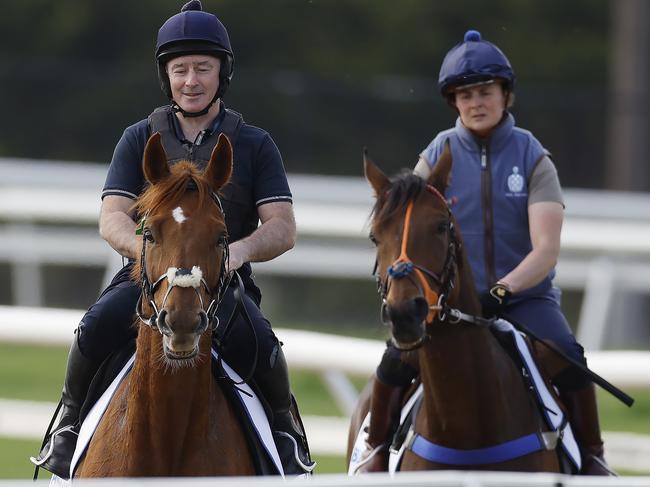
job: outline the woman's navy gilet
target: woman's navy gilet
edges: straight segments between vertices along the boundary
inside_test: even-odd
[[[516,267],[532,249],[529,230],[528,209],[528,185],[536,164],[548,153],[536,138],[528,131],[515,127],[514,117],[508,113],[489,138],[482,140],[473,135],[458,119],[455,127],[439,133],[422,154],[431,164],[435,164],[441,153],[446,140],[450,141],[453,162],[451,180],[445,195],[453,202],[452,211],[459,226],[478,292],[485,292],[489,287]],[[539,284],[528,290],[518,293],[518,297],[531,296],[545,296],[555,300],[556,294],[552,288],[552,280],[555,274],[553,269]]]

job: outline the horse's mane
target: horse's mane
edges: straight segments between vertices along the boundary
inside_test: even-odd
[[[196,191],[198,195],[196,211],[199,212],[212,201],[212,189],[203,176],[202,172],[191,161],[181,161],[170,167],[170,175],[154,185],[150,184],[136,201],[133,207],[140,216],[145,214],[154,215],[165,214],[178,205],[188,190]]]
[[[425,187],[425,181],[420,177],[414,174],[411,170],[404,169],[399,173],[390,179],[391,185],[382,195],[378,195],[374,206],[371,212],[371,218],[374,224],[380,225],[397,211],[405,207],[409,201],[415,200]]]

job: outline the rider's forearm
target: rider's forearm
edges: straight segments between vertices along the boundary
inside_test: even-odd
[[[136,225],[133,221],[127,214],[119,212],[115,212],[107,214],[102,214],[99,223],[99,232],[102,238],[108,242],[110,246],[118,252],[122,256],[135,259],[140,251],[140,239],[136,238],[135,231]]]
[[[553,246],[541,246],[538,248],[534,249],[522,260],[518,266],[505,276],[498,280],[507,284],[510,288],[511,292],[515,293],[523,291],[532,287],[540,283],[549,273],[555,266],[557,262],[558,252]]]
[[[263,262],[268,261],[280,255],[294,247],[296,239],[295,223],[291,222],[279,217],[275,217],[270,219],[258,227],[250,236],[235,242],[230,245],[231,254],[237,254],[242,263],[247,262]]]

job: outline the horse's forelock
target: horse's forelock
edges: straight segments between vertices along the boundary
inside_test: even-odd
[[[145,214],[156,215],[171,209],[179,204],[186,192],[191,190],[198,191],[198,203],[197,210],[201,210],[203,206],[211,201],[211,188],[199,169],[192,162],[184,161],[172,166],[170,176],[162,181],[154,185],[149,185],[136,202],[135,207],[139,214]]]
[[[388,190],[382,195],[378,196],[371,214],[374,225],[380,225],[397,211],[405,207],[409,201],[415,200],[424,188],[425,184],[424,180],[409,170],[404,170],[392,179],[391,177],[391,184]]]

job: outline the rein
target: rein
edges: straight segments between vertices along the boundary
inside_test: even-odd
[[[226,271],[229,258],[229,249],[227,236],[221,235],[218,245],[222,250],[222,258],[218,284],[215,288],[211,288],[203,277],[199,267],[193,265],[192,269],[171,267],[152,283],[149,278],[146,271],[146,250],[147,238],[143,235],[140,265],[140,279],[142,290],[136,305],[136,313],[141,322],[162,334],[170,335],[171,331],[161,319],[161,312],[156,304],[154,297],[155,292],[164,281],[168,280],[168,287],[160,307],[164,311],[165,304],[174,287],[192,287],[198,296],[201,307],[200,317],[201,322],[196,332],[203,333],[209,325],[213,331],[218,327],[219,321],[216,312],[232,275],[228,276]],[[153,310],[152,315],[145,317],[142,308],[143,296],[148,301]],[[219,196],[215,193],[211,193],[212,198],[219,210],[221,215],[225,218],[223,208]],[[205,290],[211,300],[206,310],[200,290]],[[143,233],[144,226],[146,219],[146,214],[135,233]]]

